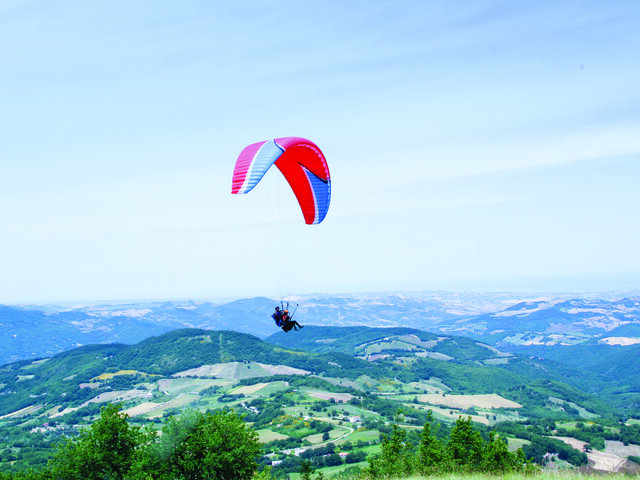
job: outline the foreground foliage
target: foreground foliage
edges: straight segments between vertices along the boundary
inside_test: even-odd
[[[364,473],[367,478],[371,479],[408,476],[413,474],[438,475],[456,472],[483,472],[494,473],[521,472],[526,474],[536,472],[536,466],[527,460],[521,449],[514,453],[509,451],[506,441],[493,432],[489,433],[489,440],[485,441],[478,431],[474,430],[470,417],[460,417],[456,422],[447,440],[436,437],[439,425],[434,422],[430,411],[427,420],[423,428],[420,445],[416,446],[407,440],[407,432],[398,426],[397,422],[393,425],[391,434],[383,438],[381,455],[368,459],[369,464]]]
[[[243,480],[252,478],[257,469],[256,459],[262,451],[255,432],[247,427],[243,419],[231,411],[220,411],[204,414],[193,411],[186,411],[179,417],[172,417],[162,430],[162,435],[150,428],[131,426],[127,420],[128,416],[121,411],[121,405],[109,405],[102,408],[100,419],[79,435],[62,442],[45,468],[38,471],[22,472],[14,474],[0,474],[0,479],[41,480],[157,480],[181,479],[188,480],[208,479]]]

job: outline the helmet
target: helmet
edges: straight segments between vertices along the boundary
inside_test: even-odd
[[[284,313],[287,314],[289,313],[288,310],[284,310]]]
[[[280,310],[280,307],[276,306],[275,309],[276,310]]]

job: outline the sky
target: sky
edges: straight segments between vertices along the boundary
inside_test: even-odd
[[[640,290],[640,34],[640,3],[635,0],[590,1],[300,1],[2,1],[0,13],[0,304],[47,303],[81,300],[208,298],[373,291],[429,290],[556,291]],[[331,207],[323,224],[308,227],[284,179],[275,168],[248,195],[230,195],[231,176],[237,155],[247,144],[283,136],[302,136],[315,142],[327,157],[332,179]]]

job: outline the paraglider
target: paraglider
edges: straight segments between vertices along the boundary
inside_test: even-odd
[[[328,166],[325,158],[319,147],[311,141],[300,137],[285,137],[251,144],[243,149],[236,162],[233,174],[232,187],[232,194],[245,194],[251,191],[260,181],[273,164],[281,171],[296,196],[304,217],[306,224],[319,224],[324,220],[329,208],[331,193],[331,181]]]
[[[296,331],[305,327],[301,325],[295,320],[293,320],[293,315],[296,313],[290,314],[288,310],[288,303],[287,308],[282,311],[279,306],[275,306],[275,311],[272,317],[277,326],[283,329],[287,334],[292,328]]]
[[[321,223],[325,218],[329,209],[331,194],[331,179],[326,159],[318,146],[311,141],[300,137],[283,137],[251,144],[243,149],[236,161],[232,181],[232,194],[247,194],[255,187],[274,164],[284,176],[293,192],[301,209],[306,224],[313,225]],[[293,319],[293,315],[282,305],[283,311],[277,306],[272,317],[276,325],[288,333],[291,329],[298,330],[304,327]]]

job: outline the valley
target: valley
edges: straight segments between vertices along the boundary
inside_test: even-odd
[[[640,445],[640,424],[635,424],[615,393],[606,393],[597,375],[569,374],[569,369],[556,362],[511,353],[471,338],[407,328],[317,327],[310,325],[293,335],[280,332],[264,340],[240,332],[183,329],[152,337],[133,345],[111,344],[79,347],[48,358],[9,363],[0,368],[0,455],[7,469],[42,464],[48,456],[47,446],[94,421],[103,405],[120,402],[134,424],[161,426],[167,419],[189,409],[203,411],[230,408],[244,415],[247,422],[258,432],[264,451],[263,462],[282,472],[297,471],[300,459],[311,458],[322,468],[348,468],[366,465],[365,458],[379,450],[381,436],[388,433],[402,410],[400,425],[416,440],[430,411],[445,433],[458,418],[470,418],[485,436],[491,428],[506,436],[512,448],[522,447],[535,457],[537,448],[556,449],[576,465],[601,464],[589,459],[608,448],[594,440],[591,452],[563,453],[563,440],[553,440],[554,435],[586,442],[585,435],[609,442],[625,440],[628,445]],[[602,426],[602,432],[574,427],[578,423]],[[633,468],[623,456],[612,470]],[[561,422],[574,422],[572,430],[560,429]],[[325,465],[325,455],[330,455],[334,465]],[[552,425],[548,430],[538,428],[541,423]]]

